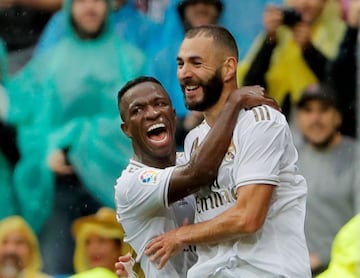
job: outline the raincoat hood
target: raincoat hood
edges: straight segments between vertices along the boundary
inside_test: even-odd
[[[119,239],[121,242],[121,254],[125,255],[127,253],[132,251],[131,247],[123,241],[124,237],[124,231],[122,225],[118,223],[116,219],[116,215],[115,211],[110,208],[104,207],[99,209],[97,213],[93,215],[82,217],[73,222],[72,230],[73,236],[76,242],[74,257],[74,266],[77,273],[85,271],[90,269],[91,267],[88,262],[86,257],[85,248],[86,241],[89,235],[95,234],[108,239]]]
[[[117,222],[115,210],[107,207],[102,207],[95,214],[79,218],[73,222],[72,229],[72,233],[76,243],[74,255],[74,266],[76,273],[80,273],[78,277],[103,277],[111,276],[109,270],[102,268],[98,268],[92,270],[87,259],[85,248],[87,239],[92,233],[108,239],[118,239],[121,241],[120,254],[125,256],[128,252],[134,257],[137,255],[130,245],[124,242],[124,238],[125,232],[121,224]],[[140,264],[135,264],[133,268],[140,278],[144,277],[139,265]],[[105,276],[99,276],[103,271]],[[111,274],[116,276],[112,271]],[[104,273],[108,272],[107,276]]]
[[[38,241],[34,233],[28,224],[19,216],[12,216],[7,218],[6,218],[0,222],[0,242],[2,242],[6,236],[16,230],[22,231],[26,237],[28,242],[30,246],[31,253],[31,257],[30,262],[28,266],[26,266],[26,273],[34,273],[39,271],[42,267],[42,261],[41,256],[39,250],[39,246]]]
[[[66,21],[65,27],[65,31],[67,34],[71,34],[76,36],[76,32],[72,22],[72,18],[71,14],[72,4],[74,0],[63,0],[63,8],[65,15],[65,23]],[[107,4],[107,14],[103,29],[99,37],[101,37],[108,33],[110,28],[111,23],[110,16],[111,18],[112,7],[111,3],[112,4],[111,0],[104,0]]]

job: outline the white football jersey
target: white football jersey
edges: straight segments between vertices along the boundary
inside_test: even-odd
[[[148,242],[155,237],[177,227],[184,222],[193,223],[194,211],[194,200],[192,195],[169,206],[167,197],[170,177],[175,167],[171,167],[164,169],[152,168],[131,159],[129,164],[118,179],[115,188],[115,196],[118,220],[122,225],[126,233],[125,240],[133,247],[137,254],[136,261],[140,262],[142,269],[147,277],[186,277],[187,270],[196,262],[197,256],[194,247],[189,246],[181,253],[170,260],[162,270],[158,270],[156,265],[150,261],[148,256],[144,255],[144,250]]]
[[[238,240],[224,241],[211,245],[198,245],[197,249],[199,257],[198,262],[188,271],[188,277],[283,277],[300,278],[311,277],[308,254],[304,233],[305,206],[307,187],[304,178],[296,173],[297,152],[293,143],[292,136],[285,118],[281,113],[267,106],[260,106],[252,109],[240,111],[237,123],[233,133],[233,138],[218,172],[218,176],[214,184],[197,192],[195,198],[195,222],[202,222],[211,219],[225,211],[235,203],[237,189],[242,186],[254,184],[267,184],[275,186],[268,214],[263,227],[257,232],[251,235],[241,236]],[[189,133],[185,141],[185,155],[188,160],[192,151],[203,141],[210,129],[205,121]]]

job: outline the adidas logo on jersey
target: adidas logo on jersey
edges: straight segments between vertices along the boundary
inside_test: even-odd
[[[261,121],[270,120],[271,118],[271,116],[269,108],[266,106],[258,106],[251,109],[251,112],[252,110],[256,122]]]

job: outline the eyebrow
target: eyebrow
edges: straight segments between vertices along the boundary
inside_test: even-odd
[[[198,59],[202,60],[203,58],[201,56],[197,55],[192,55],[194,56],[190,56],[185,59],[178,56],[176,59],[178,61],[188,60],[193,61]]]

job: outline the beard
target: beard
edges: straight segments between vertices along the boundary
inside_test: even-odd
[[[73,18],[71,18],[71,23],[78,37],[83,40],[91,40],[96,39],[101,36],[101,35],[105,29],[105,22],[102,23],[101,26],[99,26],[98,30],[94,31],[89,31],[84,28],[78,24],[77,24]]]
[[[338,130],[334,130],[334,132],[333,132],[326,137],[321,141],[317,142],[315,142],[311,140],[305,136],[304,135],[305,140],[315,148],[319,150],[324,150],[328,148],[334,141],[336,136],[337,136],[338,132]]]
[[[185,100],[186,106],[189,110],[198,111],[205,111],[213,106],[217,103],[221,96],[224,84],[223,83],[221,75],[221,68],[220,66],[210,78],[209,80],[205,81],[201,81],[197,84],[203,88],[204,96],[202,100],[202,101],[195,103],[186,103],[186,97]],[[181,85],[183,93],[185,90],[185,85]]]

